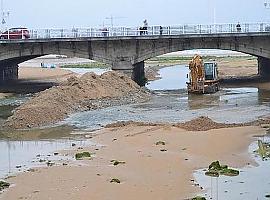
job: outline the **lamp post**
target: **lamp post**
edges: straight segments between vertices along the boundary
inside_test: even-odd
[[[127,17],[115,17],[111,15],[110,17],[106,17],[105,19],[110,20],[111,29],[112,28],[114,27],[114,21],[117,19],[123,19]]]

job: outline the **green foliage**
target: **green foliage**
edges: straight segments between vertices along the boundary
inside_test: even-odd
[[[75,155],[75,159],[78,160],[84,160],[82,159],[86,158],[90,159],[91,158],[91,154],[88,152],[84,152],[80,153],[76,153]]]

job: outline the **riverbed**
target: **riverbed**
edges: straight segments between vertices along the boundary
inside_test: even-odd
[[[149,83],[146,87],[153,92],[153,97],[149,102],[120,106],[116,106],[103,109],[74,114],[57,125],[68,125],[74,127],[74,133],[86,132],[100,129],[106,125],[118,121],[124,121],[159,122],[183,122],[201,116],[207,116],[217,122],[230,123],[238,123],[249,122],[265,116],[269,116],[270,112],[270,90],[258,86],[222,87],[220,91],[214,94],[209,94],[201,96],[187,94],[186,85],[188,69],[184,66],[177,65],[170,67],[164,68],[159,71],[161,79]],[[65,138],[41,140],[13,141],[6,139],[0,141],[0,163],[6,163],[0,166],[0,178],[9,175],[26,170],[32,167],[43,166],[47,163],[39,163],[40,159],[56,161],[61,159],[65,162],[74,158],[68,157],[59,157],[53,153],[66,149],[72,149],[72,143],[76,143],[76,147],[91,145],[83,136],[80,140]],[[218,179],[218,190],[214,191],[209,185],[209,178],[204,176],[201,170],[197,171],[194,175],[199,184],[206,189],[204,195],[216,199],[218,192],[218,199],[232,199],[244,197],[251,200],[254,197],[263,198],[270,182],[267,176],[263,181],[263,185],[262,189],[255,192],[249,191],[252,184],[261,184],[261,177],[265,177],[266,169],[269,169],[269,161],[260,162],[259,158],[254,158],[259,165],[258,167],[250,166],[241,170],[240,176],[233,179]],[[21,96],[0,100],[0,118],[3,122],[14,108],[21,103],[27,100],[28,96]],[[252,143],[250,147],[250,154],[256,147],[256,143]],[[250,181],[250,177],[259,177]],[[233,183],[228,185],[228,180]],[[235,190],[236,186],[241,190]],[[84,73],[83,69],[80,73]],[[212,183],[217,180],[212,180]]]
[[[154,92],[154,94],[151,100],[148,102],[130,105],[116,106],[103,109],[79,113],[72,115],[60,124],[69,124],[82,129],[93,130],[101,128],[106,125],[118,121],[130,121],[128,120],[143,122],[166,122],[170,123],[175,122],[182,122],[190,120],[200,116],[207,116],[215,121],[223,123],[241,123],[253,121],[265,116],[269,116],[270,112],[270,90],[261,89],[258,87],[245,87],[245,86],[232,88],[226,87],[222,87],[220,91],[214,94],[200,95],[195,95],[187,94],[186,85],[188,68],[184,66],[179,65],[161,69],[160,72],[161,79],[149,83],[146,87]]]

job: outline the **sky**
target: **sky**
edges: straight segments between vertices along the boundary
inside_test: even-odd
[[[4,11],[9,11],[10,15],[6,20],[6,27],[16,27],[23,26],[31,29],[48,28],[86,28],[93,27],[110,26],[111,22],[110,17],[113,16],[113,26],[124,26],[129,27],[142,26],[144,18],[148,20],[149,25],[171,25],[194,24],[232,23],[270,22],[270,9],[265,8],[264,3],[270,0],[2,0]]]

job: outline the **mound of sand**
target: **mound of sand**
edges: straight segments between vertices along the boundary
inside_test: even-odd
[[[203,116],[202,116],[195,119],[182,123],[170,124],[171,126],[181,128],[190,131],[207,131],[213,129],[227,128],[232,127],[236,127],[252,125],[252,123],[229,124],[221,123],[214,122],[213,120],[207,117]],[[113,123],[105,126],[105,128],[112,128],[123,127],[132,125],[137,126],[166,126],[166,128],[169,124],[168,123],[146,123],[142,122],[124,121],[118,121],[120,122]]]
[[[91,100],[98,100],[114,98],[130,95],[130,96],[135,95],[142,100],[148,97],[148,93],[140,88],[135,82],[125,75],[117,72],[108,72],[99,76],[93,73],[87,73],[79,78],[74,76],[59,85],[38,93],[26,103],[20,106],[15,110],[13,115],[5,122],[5,127],[8,127],[18,129],[29,128],[49,125],[64,119],[68,115],[75,112],[93,109],[96,107]]]
[[[216,129],[233,127],[237,127],[246,125],[248,124],[242,124],[244,123],[238,124],[232,124],[218,123],[207,117],[203,116],[197,118],[184,123],[178,123],[173,126],[181,128],[188,130],[189,131],[207,131],[212,129]]]

